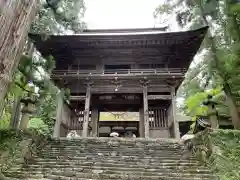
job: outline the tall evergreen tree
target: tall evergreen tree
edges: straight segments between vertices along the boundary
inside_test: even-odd
[[[7,94],[9,86],[12,80],[13,75],[19,63],[20,58],[23,52],[24,47],[26,40],[28,30],[30,25],[32,21],[35,16],[37,10],[37,6],[39,2],[38,0],[26,1],[20,1],[11,0],[7,1],[2,1],[0,9],[1,14],[0,17],[0,26],[1,24],[0,33],[0,45],[1,43],[0,50],[0,118],[4,107],[4,100]]]
[[[199,87],[199,92],[201,92],[203,87],[206,89],[217,87],[222,87],[222,91],[224,92],[224,100],[229,108],[229,113],[233,122],[233,124],[236,129],[240,129],[240,120],[237,108],[237,104],[239,84],[236,79],[239,75],[239,59],[240,59],[237,46],[236,46],[239,42],[239,34],[237,30],[239,30],[239,9],[239,5],[231,1],[225,0],[218,1],[214,0],[181,0],[177,2],[169,1],[165,5],[160,5],[156,10],[155,14],[163,14],[161,13],[175,14],[176,19],[180,26],[186,29],[194,29],[205,25],[209,25],[210,29],[204,43],[199,53],[203,52],[207,53],[200,62],[198,62],[199,67],[205,67],[200,69],[194,68],[196,72],[189,71],[187,76],[194,77],[194,76],[188,74],[198,74],[197,78],[187,78],[180,90],[181,90],[179,94],[188,91],[192,92],[190,85],[198,83],[197,81],[204,82],[203,86]],[[187,98],[195,94],[188,94]]]
[[[39,96],[36,102],[37,107],[39,107],[38,111],[35,111],[32,117],[36,117],[35,120],[41,119],[48,126],[48,130],[52,131],[51,130],[53,121],[54,113],[56,107],[55,102],[55,97],[58,90],[53,84],[50,79],[51,70],[54,68],[54,61],[52,57],[44,59],[40,56],[34,53],[32,48],[31,41],[26,41],[27,45],[25,48],[26,53],[22,57],[19,65],[10,87],[10,92],[4,102],[6,102],[11,106],[15,107],[12,113],[9,113],[9,108],[4,111],[4,116],[1,121],[4,126],[7,124],[5,119],[9,120],[9,115],[7,114],[12,114],[11,123],[10,122],[11,127],[16,127],[17,122],[16,121],[19,117],[18,107],[21,101],[26,103],[26,99],[33,96]],[[85,12],[84,0],[56,0],[58,1],[41,0],[39,4],[39,8],[35,21],[31,25],[30,31],[34,33],[48,34],[52,34],[75,33],[79,32],[87,26],[81,20]],[[28,86],[31,84],[36,88],[32,89]],[[29,118],[28,116],[27,119],[25,117],[25,122],[28,122]],[[35,122],[31,122],[31,125],[34,126]],[[26,124],[27,123],[23,123],[25,128]],[[48,102],[50,103],[45,103],[44,101]],[[1,122],[0,125],[1,128]]]

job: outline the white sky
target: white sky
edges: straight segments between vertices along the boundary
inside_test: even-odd
[[[85,15],[84,20],[87,24],[88,29],[105,29],[138,28],[143,28],[162,27],[165,25],[161,24],[157,24],[157,20],[154,20],[153,13],[155,9],[158,5],[163,4],[165,0],[85,0],[86,7],[87,9]],[[170,31],[179,31],[181,30],[177,24],[176,25],[175,17],[173,17],[167,22],[171,27]],[[183,99],[177,99],[177,103],[179,104],[183,103]]]
[[[86,8],[87,8],[84,19],[89,29],[105,29],[128,28],[149,28],[154,27],[155,21],[154,23],[153,13],[156,7],[164,2],[164,0],[85,0]]]

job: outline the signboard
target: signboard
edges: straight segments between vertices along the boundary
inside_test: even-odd
[[[139,121],[139,112],[100,112],[99,122],[100,121]]]

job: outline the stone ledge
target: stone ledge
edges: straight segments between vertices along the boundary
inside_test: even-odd
[[[95,138],[97,137],[89,137],[85,138],[81,137],[70,139],[63,137],[59,137],[61,138],[54,138],[51,140],[69,141],[67,142],[76,141],[86,141],[103,142],[107,142],[114,141],[126,143],[128,142],[131,143],[138,143],[136,142],[145,143],[160,143],[158,144],[165,143],[171,143],[183,145],[183,142],[181,140],[168,138],[122,138],[118,137],[120,138],[101,137]]]

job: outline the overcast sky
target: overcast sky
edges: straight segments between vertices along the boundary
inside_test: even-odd
[[[87,8],[84,20],[87,24],[89,29],[105,29],[126,28],[147,28],[154,27],[155,22],[153,16],[154,9],[160,4],[164,3],[164,0],[85,0],[86,8]]]
[[[89,29],[105,29],[128,28],[151,28],[155,26],[160,27],[165,26],[161,24],[157,24],[153,17],[153,13],[155,9],[158,5],[163,4],[165,0],[85,0],[86,7],[87,9],[85,14],[84,21],[86,22]],[[174,17],[167,22],[171,27],[171,31],[181,31],[177,24]],[[177,103],[179,104],[183,103],[183,99],[177,99]]]

